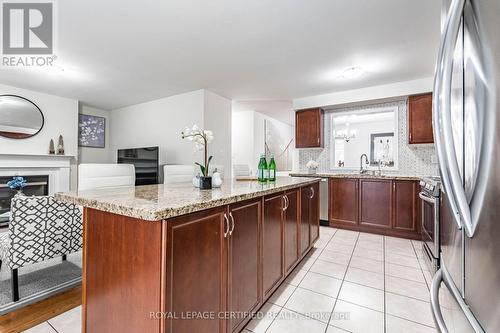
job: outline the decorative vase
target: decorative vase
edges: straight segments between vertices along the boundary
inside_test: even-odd
[[[201,176],[200,179],[200,188],[201,190],[205,190],[212,189],[212,177],[208,176],[209,177]]]
[[[316,174],[317,172],[317,168],[309,168],[308,171],[309,174]]]
[[[212,187],[217,188],[221,187],[223,181],[219,172],[218,173],[216,168],[216,170],[212,176]]]

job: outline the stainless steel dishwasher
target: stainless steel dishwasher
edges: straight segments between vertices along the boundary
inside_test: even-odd
[[[328,206],[328,196],[329,198],[328,191],[328,178],[322,178],[320,182],[320,221],[322,225],[329,225]]]

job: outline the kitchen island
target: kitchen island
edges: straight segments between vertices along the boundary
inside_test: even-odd
[[[58,193],[55,198],[62,201],[84,206],[83,297],[82,332],[167,332],[171,333],[212,332],[239,332],[291,272],[312,247],[319,236],[319,179],[312,178],[278,177],[275,183],[267,183],[230,181],[219,189],[200,191],[189,184],[171,185],[155,185],[101,189],[71,193]]]

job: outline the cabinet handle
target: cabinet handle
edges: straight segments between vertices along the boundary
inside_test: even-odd
[[[232,214],[232,212],[229,213],[231,220],[231,228],[229,232],[229,236],[231,236],[234,230],[235,226],[234,218]]]
[[[224,214],[224,238],[228,238],[227,237],[229,230],[229,220],[225,212]]]
[[[286,211],[288,207],[287,201],[287,197],[286,195],[282,195],[284,196],[282,197],[284,202],[284,206],[282,210],[285,211]]]
[[[315,193],[313,186],[312,188],[311,186],[310,191],[311,189],[311,194],[310,199],[312,199],[314,197]]]

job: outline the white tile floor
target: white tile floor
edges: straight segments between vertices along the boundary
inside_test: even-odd
[[[436,332],[430,311],[428,288],[431,276],[423,262],[420,242],[357,232],[321,227],[321,236],[315,247],[262,308],[260,317],[251,321],[245,329],[244,333],[343,333],[348,332],[359,333],[426,333]],[[54,318],[25,332],[34,333],[67,333],[80,332],[81,306]]]

